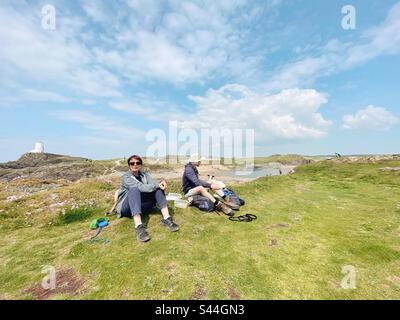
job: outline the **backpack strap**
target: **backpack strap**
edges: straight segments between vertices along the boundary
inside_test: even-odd
[[[96,234],[90,238],[91,240],[97,237],[98,237],[99,233],[100,234],[103,229],[103,227],[98,227],[96,231]]]

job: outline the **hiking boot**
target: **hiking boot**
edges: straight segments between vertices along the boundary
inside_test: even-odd
[[[235,201],[228,197],[227,196],[224,200],[224,204],[231,208],[235,210],[238,210],[240,207]]]
[[[138,241],[145,242],[150,240],[150,237],[146,229],[143,224],[141,224],[135,228],[136,236]]]
[[[229,216],[233,216],[234,214],[231,208],[219,201],[215,204],[215,208],[217,211],[221,211],[225,214]]]
[[[168,219],[161,219],[160,224],[169,228],[170,231],[175,232],[179,230],[179,226],[173,221],[171,217],[166,218]]]

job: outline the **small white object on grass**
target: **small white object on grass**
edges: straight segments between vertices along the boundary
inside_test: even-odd
[[[186,200],[182,199],[178,199],[174,201],[174,203],[175,207],[180,208],[187,208],[189,204],[190,203]]]
[[[177,193],[169,193],[166,197],[167,201],[173,201],[178,200],[182,198],[181,194]]]

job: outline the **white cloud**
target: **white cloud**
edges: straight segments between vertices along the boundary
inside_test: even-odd
[[[145,148],[146,144],[145,136],[146,132],[136,127],[136,121],[130,122],[125,119],[112,118],[95,114],[87,111],[71,110],[61,110],[48,113],[59,120],[75,123],[82,126],[83,128],[88,129],[87,133],[81,130],[76,131],[76,134],[66,135],[63,141],[54,141],[54,146],[61,148],[70,154],[86,155],[91,157],[100,158],[112,158],[133,153],[137,153]]]
[[[243,85],[235,84],[228,84],[217,90],[209,89],[204,96],[189,96],[188,98],[196,103],[196,109],[181,108],[169,103],[163,103],[149,97],[137,97],[131,101],[114,101],[109,104],[113,109],[137,115],[144,119],[163,122],[177,120],[180,127],[196,129],[207,128],[230,129],[243,128],[255,129],[256,140],[260,141],[285,140],[292,140],[324,137],[332,121],[324,119],[319,110],[327,101],[325,95],[312,89],[305,90],[295,89],[285,90],[273,95],[258,93]]]
[[[57,19],[57,29],[53,31],[42,30],[40,21],[32,8],[23,8],[18,11],[9,6],[0,7],[0,41],[2,48],[0,52],[0,63],[3,72],[0,76],[0,84],[5,85],[11,80],[20,79],[29,80],[34,83],[49,88],[55,83],[66,89],[73,90],[79,89],[81,94],[86,94],[103,97],[108,96],[112,97],[119,96],[120,83],[116,76],[107,71],[105,67],[97,64],[91,51],[79,40],[79,36],[84,33],[85,21],[78,17],[68,17],[62,16]],[[40,14],[40,6],[38,10]]]
[[[133,126],[127,126],[122,120],[118,122],[110,119],[110,118],[98,115],[88,112],[84,111],[72,110],[61,110],[59,111],[51,112],[50,114],[61,120],[65,121],[69,121],[81,124],[85,128],[92,130],[99,134],[108,138],[118,138],[125,141],[128,140],[133,140],[131,141],[139,140],[144,138],[144,133],[142,130],[134,128]]]
[[[105,137],[91,136],[72,136],[71,139],[76,141],[77,142],[78,142],[84,146],[92,145],[105,146],[109,147],[110,146],[115,146],[124,145],[124,141],[120,139],[110,139]]]
[[[344,43],[337,40],[331,40],[324,46],[319,49],[319,54],[306,57],[300,60],[288,63],[278,68],[271,80],[270,80],[262,86],[268,90],[280,90],[284,88],[288,88],[301,86],[306,87],[312,85],[316,79],[358,66],[380,56],[399,54],[400,50],[400,2],[391,7],[386,19],[380,25],[369,29],[365,31],[361,39],[356,43]]]
[[[43,30],[37,18],[40,6],[37,13],[31,6],[19,6],[18,11],[8,4],[0,8],[0,40],[2,47],[0,58],[4,77],[0,76],[0,85],[18,73],[41,83],[56,83],[75,92],[78,88],[82,94],[101,97],[121,97],[123,80],[129,79],[135,83],[161,81],[180,85],[195,82],[202,82],[215,78],[229,79],[237,82],[256,81],[262,72],[261,64],[265,59],[265,46],[256,46],[257,38],[250,28],[257,19],[266,13],[273,15],[272,8],[279,6],[282,1],[276,0],[263,4],[251,5],[245,1],[195,1],[183,3],[177,0],[159,1],[129,0],[126,4],[101,1],[82,2],[84,11],[90,19],[71,14],[66,10],[57,18],[57,29],[54,33]],[[353,67],[381,55],[400,53],[400,2],[390,10],[385,21],[378,26],[367,30],[358,43],[344,43],[334,40],[319,49],[320,53],[279,67],[263,89],[279,91],[283,88],[308,87],[319,77]],[[101,35],[95,34],[91,21],[99,24],[103,31]]]
[[[106,9],[102,0],[97,0],[93,1],[82,1],[82,5],[85,12],[87,16],[91,18],[94,22],[106,22],[108,19],[111,12]]]
[[[347,129],[364,130],[373,130],[386,131],[395,125],[400,124],[400,118],[394,115],[394,114],[382,107],[377,107],[370,105],[365,108],[360,110],[353,115],[345,115],[343,118],[343,128]]]
[[[145,107],[134,102],[111,102],[110,105],[113,109],[137,115],[146,116],[148,116],[157,111],[155,108],[151,107]]]
[[[84,105],[92,105],[96,104],[96,100],[90,99],[84,99],[80,101],[82,102],[81,103]]]
[[[11,89],[7,86],[0,91],[0,106],[13,107],[17,105],[25,104],[27,102],[35,102],[58,103],[66,103],[71,101],[71,99],[57,93],[51,91],[47,91],[31,89],[26,89],[22,90],[18,87],[11,86]]]
[[[76,71],[72,71],[68,76],[70,82],[70,86],[75,89],[90,94],[94,96],[103,97],[118,97],[122,96],[121,92],[117,89],[120,87],[120,82],[118,78],[113,74],[106,70],[100,67],[96,67],[91,69],[79,69]]]
[[[56,6],[57,12],[57,30],[50,32],[42,29],[40,21],[40,5],[32,5],[24,2],[17,4],[10,2],[0,8],[0,42],[2,46],[0,53],[0,63],[2,67],[0,83],[2,87],[12,79],[19,83],[21,89],[26,88],[28,81],[48,91],[54,90],[51,86],[63,88],[64,94],[78,95],[88,95],[80,98],[109,97],[121,97],[122,86],[126,84],[160,81],[182,85],[195,82],[201,82],[217,77],[251,78],[259,70],[258,66],[263,56],[262,52],[255,53],[249,52],[246,42],[255,43],[254,39],[249,39],[243,35],[248,34],[253,18],[263,11],[243,1],[196,1],[183,3],[177,0],[163,1],[151,1],[131,0],[126,3],[115,3],[107,1],[82,1],[83,16],[78,16],[71,6],[61,3]],[[265,6],[269,8],[278,5],[280,1],[274,1]],[[238,15],[243,10],[246,14]],[[99,36],[98,27],[102,32]]]
[[[36,90],[30,89],[25,89],[22,93],[21,99],[26,100],[24,101],[43,102],[48,102],[65,103],[71,101],[70,99],[58,94],[53,92]]]
[[[400,54],[400,2],[399,2],[393,6],[389,12],[385,21],[378,26],[370,29],[365,32],[364,36],[367,40],[367,43],[354,46],[349,49],[347,58],[344,62],[344,67],[349,67],[363,63],[381,55],[385,55]]]
[[[164,122],[184,117],[183,111],[173,104],[162,99],[157,99],[154,97],[143,95],[139,95],[130,99],[130,101],[126,101],[122,100],[118,101],[113,101],[109,103],[110,107],[116,110],[121,111],[139,116],[142,118],[154,121],[160,121]]]
[[[161,80],[169,80],[174,79],[181,82],[195,78],[200,78],[202,70],[197,68],[198,63],[185,52],[184,49],[171,43],[163,34],[154,34],[146,32],[138,32],[136,39],[137,50],[132,53],[132,58],[127,66],[136,74],[140,74],[151,77],[155,77]]]
[[[271,95],[253,92],[245,86],[236,84],[229,84],[217,90],[209,89],[205,96],[190,96],[190,99],[197,103],[197,111],[191,114],[187,114],[180,119],[184,128],[227,128],[231,129],[242,128],[254,129],[256,134],[256,141],[268,141],[280,139],[297,140],[297,139],[318,138],[324,136],[331,122],[323,118],[319,111],[320,107],[327,102],[326,96],[312,89],[306,90],[294,89],[284,90],[277,94]]]
[[[0,10],[0,39],[3,46],[0,55],[1,62],[11,64],[15,69],[38,79],[51,76],[54,78],[67,71],[72,66],[76,67],[89,60],[89,52],[74,39],[68,38],[67,34],[72,33],[75,35],[80,29],[69,19],[65,18],[58,21],[58,29],[52,33],[41,28],[40,20],[32,20],[32,13],[23,11],[19,12],[8,7],[2,7]],[[63,27],[65,22],[66,28]]]
[[[174,0],[166,2],[133,0],[128,2],[131,7],[130,25],[116,33],[114,46],[113,50],[100,47],[94,50],[97,61],[112,67],[129,79],[135,82],[139,82],[156,80],[181,84],[200,82],[213,77],[233,76],[237,78],[249,77],[258,70],[259,63],[262,58],[262,53],[254,54],[248,52],[244,53],[246,39],[244,35],[249,27],[245,25],[246,17],[241,15],[231,19],[236,9],[245,8],[245,1],[230,1],[226,2],[204,1],[183,2]],[[247,21],[249,26],[252,21]]]

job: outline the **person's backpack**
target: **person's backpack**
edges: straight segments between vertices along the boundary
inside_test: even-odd
[[[94,230],[99,228],[103,228],[107,226],[109,223],[109,221],[105,218],[100,218],[92,220],[90,224],[90,228]]]
[[[206,197],[199,195],[196,195],[192,196],[193,199],[190,205],[199,208],[201,211],[210,212],[214,211],[215,207],[214,208],[214,204],[211,200]]]
[[[223,191],[226,197],[228,197],[235,202],[238,206],[242,206],[245,205],[245,200],[241,198],[232,190],[228,188],[224,188]]]
[[[105,244],[109,242],[110,241],[106,238],[98,238],[98,236],[105,227],[109,225],[109,220],[105,218],[97,218],[99,219],[95,219],[90,222],[90,227],[92,230],[96,230],[96,234],[90,237],[90,241],[103,241]]]

